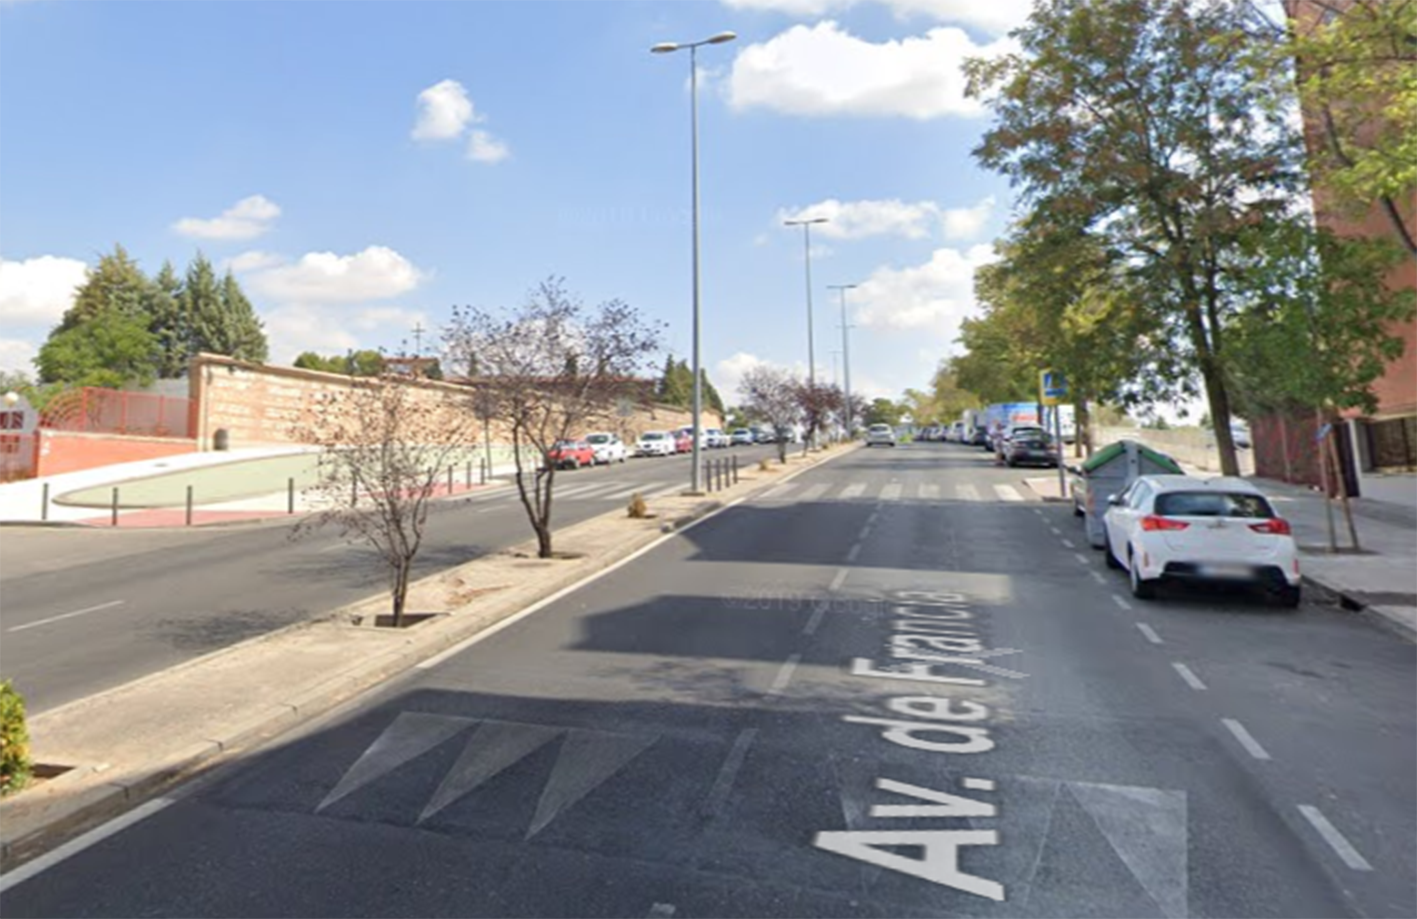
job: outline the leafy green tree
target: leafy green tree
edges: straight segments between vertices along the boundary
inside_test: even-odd
[[[701,367],[701,398],[704,407],[718,413],[722,416],[726,414],[725,406],[720,394],[709,380],[706,370]],[[690,403],[693,401],[691,396]]]
[[[222,323],[220,327],[223,335],[222,340],[214,340],[210,343],[220,347],[219,353],[227,354],[238,359],[260,363],[268,360],[268,343],[261,323],[256,314],[252,305],[241,289],[233,274],[228,270],[221,283],[219,300],[221,307]]]
[[[306,351],[298,355],[293,362],[293,367],[300,369],[327,372],[339,372],[329,364],[329,360],[312,351]]]
[[[223,326],[221,289],[212,263],[199,251],[188,266],[178,303],[190,326],[192,352],[227,353],[218,349],[223,337]]]
[[[884,397],[878,397],[870,403],[864,414],[863,423],[867,425],[880,424],[887,424],[893,427],[899,424],[902,416],[905,412],[905,407]]]
[[[966,63],[968,94],[991,108],[995,121],[974,153],[982,164],[1009,177],[1021,189],[1023,206],[1057,224],[1094,235],[1102,248],[1124,262],[1145,290],[1161,341],[1155,351],[1169,351],[1202,382],[1215,427],[1222,473],[1239,473],[1230,426],[1231,398],[1226,371],[1226,331],[1237,307],[1231,282],[1251,269],[1258,254],[1241,243],[1251,229],[1292,214],[1303,190],[1302,143],[1290,124],[1284,73],[1273,68],[1270,39],[1245,0],[1057,0],[1035,6],[1027,24],[1013,33],[1021,51]]]
[[[182,304],[182,283],[169,260],[164,262],[162,267],[149,286],[146,310],[150,318],[149,330],[154,336],[157,346],[156,373],[159,378],[178,378],[187,374],[191,351],[191,328]]]
[[[101,256],[97,264],[87,271],[84,283],[76,290],[74,302],[62,318],[56,331],[68,331],[109,311],[115,311],[130,317],[146,316],[150,294],[150,282],[121,245],[115,245],[113,253]]]
[[[68,329],[57,329],[42,346],[36,361],[41,383],[63,383],[75,386],[118,388],[129,385],[147,386],[155,379],[156,341],[149,330],[147,317],[142,314],[130,315],[117,308],[100,313]]]

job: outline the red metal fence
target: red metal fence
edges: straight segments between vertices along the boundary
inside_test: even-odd
[[[60,394],[50,401],[41,416],[40,427],[55,430],[92,433],[107,433],[137,436],[190,438],[191,399],[95,388],[84,388]]]

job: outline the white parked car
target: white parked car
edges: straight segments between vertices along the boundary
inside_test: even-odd
[[[669,432],[661,431],[649,431],[641,434],[636,443],[635,456],[673,456],[677,452],[674,438]]]
[[[886,424],[873,424],[868,429],[866,434],[865,445],[869,447],[877,445],[886,445],[892,447],[896,447],[896,437],[893,428]]]
[[[625,463],[628,453],[626,446],[616,434],[607,432],[588,433],[584,438],[585,442],[589,443],[593,450],[596,464],[608,464],[616,462]]]
[[[1161,581],[1216,581],[1263,588],[1278,605],[1295,608],[1301,600],[1300,576],[1297,548],[1288,522],[1276,515],[1265,495],[1245,479],[1226,477],[1205,479],[1176,475],[1139,476],[1121,495],[1110,496],[1104,520],[1107,565],[1127,570],[1134,597],[1150,599]]]
[[[711,449],[727,448],[730,444],[728,435],[724,433],[721,429],[713,428],[709,428],[704,431],[706,446]]]

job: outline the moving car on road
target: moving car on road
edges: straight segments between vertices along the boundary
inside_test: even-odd
[[[897,442],[894,430],[888,424],[873,424],[868,428],[865,443],[867,447],[878,445],[887,445],[895,448]]]
[[[583,441],[571,441],[567,440],[556,442],[547,454],[547,464],[559,468],[577,469],[583,466],[589,466],[595,464],[595,453],[589,444]]]
[[[1204,479],[1172,475],[1141,476],[1121,494],[1110,496],[1104,520],[1107,566],[1127,570],[1133,596],[1150,600],[1162,581],[1212,581],[1262,588],[1276,604],[1291,608],[1298,606],[1301,594],[1297,549],[1288,522],[1276,515],[1266,497],[1246,479],[1228,477]]]
[[[608,464],[616,462],[625,463],[628,453],[626,446],[616,434],[605,432],[597,432],[585,435],[585,442],[591,446],[594,454],[594,462],[598,464]]]
[[[636,443],[635,456],[673,456],[676,452],[675,441],[668,432],[660,431],[649,431],[641,434]]]

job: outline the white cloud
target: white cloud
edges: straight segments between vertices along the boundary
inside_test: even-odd
[[[21,325],[54,325],[73,302],[76,288],[85,281],[87,266],[83,261],[46,255],[19,261],[0,259],[0,323],[12,328]]]
[[[901,19],[919,15],[938,21],[969,25],[994,34],[1001,34],[1024,24],[1031,9],[1032,0],[907,0],[877,0]],[[858,5],[861,0],[723,0],[730,8],[772,11],[799,18],[816,17],[845,10]]]
[[[32,362],[37,353],[37,349],[32,342],[18,339],[0,339],[0,371],[13,372],[21,372],[33,379],[36,370]]]
[[[444,140],[453,139],[461,135],[467,126],[477,120],[473,104],[462,84],[452,79],[446,79],[421,91],[417,96],[418,113],[411,137],[416,140]]]
[[[806,217],[827,217],[829,222],[813,226],[813,235],[839,239],[859,239],[877,236],[897,236],[909,239],[922,239],[935,235],[937,226],[942,228],[945,239],[967,239],[977,237],[993,211],[995,200],[991,195],[970,208],[944,209],[933,201],[903,202],[897,199],[846,201],[828,199],[797,209],[780,209],[777,215],[778,221],[802,219]]]
[[[471,133],[467,150],[467,157],[473,161],[494,164],[501,161],[510,155],[510,149],[506,143],[485,130],[475,129]]]
[[[755,355],[741,351],[716,363],[714,376],[715,386],[721,393],[732,394],[731,402],[742,402],[746,397],[740,390],[743,376],[754,368],[769,363]]]
[[[415,288],[425,276],[408,259],[392,249],[382,246],[371,246],[357,253],[343,256],[330,252],[310,252],[293,263],[268,267],[249,273],[247,282],[253,291],[273,301],[289,304],[351,303],[385,299],[401,295]]]
[[[991,245],[977,245],[965,251],[949,248],[938,248],[924,265],[900,269],[885,267],[877,269],[855,292],[856,320],[861,326],[890,330],[923,330],[933,332],[943,341],[953,341],[957,335],[960,321],[974,312],[973,277],[976,268],[993,260],[995,255]]]
[[[364,331],[372,331],[386,325],[394,325],[407,330],[406,335],[412,338],[414,325],[421,325],[425,333],[425,346],[430,340],[429,335],[433,334],[428,317],[424,312],[395,306],[384,306],[380,307],[367,307],[356,312],[350,321],[355,328]]]
[[[964,97],[965,79],[960,67],[965,57],[992,57],[1014,47],[1008,38],[978,46],[961,29],[950,27],[932,29],[922,36],[874,43],[853,36],[831,20],[809,26],[797,25],[763,43],[750,45],[737,56],[726,85],[729,104],[738,109],[761,107],[787,114],[810,116],[897,116],[923,120],[952,115],[972,116],[982,111],[980,104]]]
[[[243,199],[216,218],[182,218],[173,225],[173,229],[183,235],[201,239],[224,240],[245,240],[254,238],[269,231],[271,224],[281,213],[280,207],[260,194]]]
[[[223,267],[236,272],[249,272],[281,264],[285,261],[283,257],[276,254],[257,250],[249,250],[224,261]]]
[[[996,202],[992,195],[982,200],[972,208],[947,209],[943,215],[944,234],[946,239],[955,240],[965,240],[977,238],[991,215]]]
[[[341,354],[361,347],[359,340],[329,311],[316,307],[299,304],[282,306],[262,312],[262,319],[268,339],[273,348],[272,358],[277,362],[289,364],[302,352],[311,351],[323,355]]]

